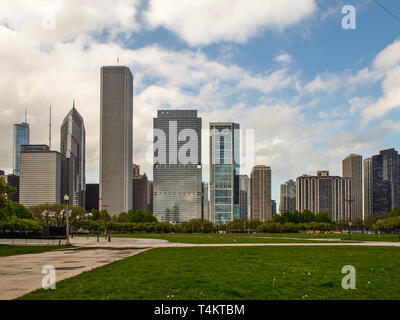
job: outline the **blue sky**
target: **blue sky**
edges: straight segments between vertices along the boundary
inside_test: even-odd
[[[47,143],[47,109],[51,103],[54,107],[53,133],[54,149],[58,148],[59,128],[75,97],[77,107],[85,119],[87,134],[87,181],[96,182],[98,178],[99,116],[99,67],[115,63],[118,56],[121,64],[128,65],[135,74],[134,120],[134,159],[151,178],[151,164],[145,158],[150,142],[146,138],[157,110],[161,107],[198,109],[205,129],[210,121],[238,121],[243,129],[253,129],[255,133],[255,163],[271,165],[273,176],[273,198],[279,202],[279,185],[288,179],[326,169],[337,175],[341,175],[341,160],[352,152],[368,157],[382,149],[392,147],[398,149],[400,93],[400,23],[372,0],[331,1],[315,0],[290,1],[254,0],[251,7],[243,0],[206,1],[156,0],[80,1],[4,1],[0,7],[0,59],[3,63],[0,79],[0,132],[4,142],[0,147],[0,167],[11,172],[12,123],[23,120],[24,107],[28,106],[32,143]],[[344,30],[341,25],[343,5],[352,5],[356,8],[357,30]],[[400,2],[396,0],[380,0],[381,4],[400,17]],[[209,179],[206,166],[203,179]]]

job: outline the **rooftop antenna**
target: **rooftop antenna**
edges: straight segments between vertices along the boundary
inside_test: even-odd
[[[73,99],[73,108],[75,108],[75,99]]]
[[[50,110],[49,125],[49,148],[51,151],[51,104],[50,106]]]
[[[117,64],[119,64],[119,57],[117,57]]]
[[[27,107],[25,107],[25,123],[27,123]]]

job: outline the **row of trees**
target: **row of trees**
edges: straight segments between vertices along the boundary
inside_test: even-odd
[[[33,220],[32,214],[22,205],[18,203],[9,200],[9,196],[15,193],[16,189],[8,185],[4,180],[0,178],[0,230],[29,230],[38,231],[42,230],[43,226],[40,222]]]

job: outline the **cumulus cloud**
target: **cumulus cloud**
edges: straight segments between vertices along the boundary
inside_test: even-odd
[[[221,41],[227,41],[243,43],[265,29],[281,30],[298,23],[316,11],[317,7],[315,0],[294,1],[290,0],[252,0],[251,4],[245,0],[221,0],[217,1],[209,0],[188,1],[182,0],[169,1],[161,0],[150,0],[149,7],[145,13],[145,18],[148,24],[155,28],[162,27],[172,31],[189,44],[193,46],[205,45]]]

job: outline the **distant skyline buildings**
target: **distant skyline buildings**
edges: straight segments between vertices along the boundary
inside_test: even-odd
[[[257,165],[253,167],[251,174],[251,219],[259,220],[265,222],[271,220],[273,216],[273,206],[271,196],[271,167],[264,165]]]
[[[400,160],[398,152],[394,148],[380,151],[380,154],[372,156],[372,174],[370,178],[372,181],[366,183],[372,183],[372,211],[373,215],[391,211],[396,206],[400,206]]]
[[[239,161],[240,149],[240,136],[239,134],[240,124],[231,122],[212,122],[209,124],[210,132],[209,154],[210,158],[209,165],[210,172],[209,176],[210,184],[210,219],[217,225],[223,224],[234,220],[240,218],[239,189],[239,183],[240,165]]]
[[[364,203],[363,216],[364,220],[366,220],[370,219],[373,215],[373,203],[372,201],[373,197],[373,193],[372,170],[372,157],[370,157],[363,160],[363,197]]]
[[[105,66],[101,68],[100,91],[100,172],[99,177],[100,209],[107,207],[109,213],[113,215],[129,211],[132,207],[132,167],[133,145],[133,77],[129,68],[124,66]]]
[[[251,183],[250,178],[246,175],[240,175],[239,178],[239,194],[240,214],[240,218],[243,219],[250,219],[251,205]]]
[[[47,145],[28,145],[24,146],[21,146],[21,160],[20,191],[19,202],[23,205],[27,207],[43,204],[48,204],[61,203],[62,198],[61,189],[61,154],[56,151],[51,151]]]
[[[202,217],[202,176],[201,153],[201,137],[202,119],[197,116],[197,110],[157,110],[157,116],[153,120],[154,143],[153,148],[153,214],[160,221],[178,223]]]
[[[63,121],[60,132],[60,151],[62,156],[61,165],[61,171],[62,195],[68,194],[71,205],[85,207],[86,179],[86,134],[84,120],[75,107],[75,101],[73,101],[73,106]]]
[[[292,212],[296,210],[296,182],[291,179],[287,181],[280,185],[280,194],[279,213],[281,214],[285,212],[285,211],[289,211]]]
[[[346,200],[351,202],[351,210],[350,214],[353,221],[356,221],[363,218],[363,185],[362,181],[363,177],[362,172],[363,166],[362,159],[362,155],[351,154],[342,160],[342,177],[347,178],[351,178],[352,184],[352,189],[351,198]]]
[[[14,124],[13,127],[13,174],[19,176],[20,174],[20,154],[21,146],[24,145],[29,145],[30,143],[30,128],[28,123],[27,122],[26,118],[25,121],[18,124]]]
[[[337,176],[330,176],[327,170],[322,171],[318,171],[316,176],[305,175],[301,176],[296,179],[296,210],[302,212],[308,210],[315,214],[322,212],[327,212],[333,221],[350,220],[350,201],[352,194],[352,183],[351,178],[345,178]]]

